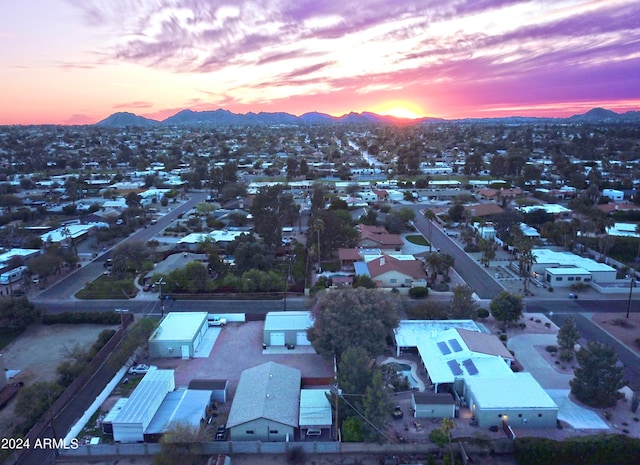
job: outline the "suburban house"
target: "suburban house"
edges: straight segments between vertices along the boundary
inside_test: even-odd
[[[481,199],[494,201],[499,202],[505,199],[507,200],[511,200],[525,195],[525,193],[522,189],[518,188],[498,189],[486,188],[482,188],[477,190],[477,194]]]
[[[452,417],[460,406],[468,405],[474,415],[474,420],[481,428],[517,422],[521,427],[549,428],[556,425],[558,406],[529,373],[516,373],[510,368],[514,357],[496,336],[482,332],[472,320],[419,321],[401,321],[399,326],[394,330],[398,355],[404,351],[417,351],[433,387],[433,394],[443,394],[450,397],[455,403],[455,409],[451,409],[448,398],[428,396],[413,398],[415,414],[430,418],[440,413]]]
[[[230,441],[282,441],[293,440],[295,432],[299,425],[300,405],[301,372],[297,369],[273,362],[269,362],[258,366],[244,370],[240,377],[236,391],[227,420],[227,426]]]
[[[413,256],[402,256],[398,258],[394,256],[386,254],[367,261],[354,263],[356,274],[368,276],[381,288],[416,287],[426,287],[427,283],[427,274],[424,268],[424,263],[420,260],[415,259]]]
[[[616,269],[608,265],[568,252],[559,252],[548,249],[535,249],[531,251],[536,261],[531,265],[531,272],[534,278],[547,283],[553,287],[567,287],[575,283],[587,283],[591,282],[598,283],[611,283],[615,281],[617,272]]]
[[[396,234],[390,234],[383,226],[372,226],[361,224],[355,228],[360,232],[360,238],[358,243],[358,247],[365,248],[378,248],[384,251],[400,251],[404,244],[403,238]]]
[[[465,214],[469,219],[473,218],[477,218],[488,217],[494,215],[501,214],[504,210],[500,206],[495,203],[485,203],[483,204],[479,204],[464,206]]]
[[[569,209],[559,204],[540,204],[536,205],[532,205],[519,207],[520,211],[525,214],[534,212],[536,210],[541,210],[557,219],[570,219],[572,216],[572,210]]]

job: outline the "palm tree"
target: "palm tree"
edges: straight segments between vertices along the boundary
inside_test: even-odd
[[[427,268],[429,269],[429,273],[431,280],[432,284],[436,282],[437,275],[442,263],[441,255],[438,253],[430,253],[427,259]]]
[[[320,217],[315,217],[312,223],[312,230],[316,232],[317,236],[317,249],[318,267],[320,267],[321,254],[320,243],[320,233],[324,230],[325,226],[325,222]]]
[[[432,251],[432,232],[433,222],[436,218],[435,214],[432,210],[428,209],[427,208],[424,212],[424,216],[429,222],[429,250],[430,254]]]

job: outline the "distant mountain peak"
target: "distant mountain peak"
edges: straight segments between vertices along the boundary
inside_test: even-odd
[[[437,118],[425,117],[414,120],[400,118],[368,112],[359,113],[352,111],[339,117],[335,117],[327,114],[313,111],[297,116],[284,112],[266,112],[239,114],[234,113],[226,109],[219,108],[215,110],[196,111],[189,109],[182,110],[160,122],[142,117],[129,112],[118,112],[99,122],[95,125],[116,127],[137,126],[166,125],[186,126],[191,125],[271,125],[294,124],[334,124],[338,123],[361,124],[383,123],[390,124],[417,124],[429,122],[443,122],[448,120]],[[481,121],[498,123],[503,122],[512,124],[534,123],[538,121],[566,121],[591,123],[640,122],[640,111],[629,111],[623,114],[602,108],[594,108],[583,114],[577,114],[567,118],[521,117],[516,116],[505,118],[473,118],[454,120],[449,121]]]
[[[102,120],[95,124],[98,126],[117,127],[138,126],[151,126],[160,124],[158,121],[139,116],[129,112],[117,112]]]

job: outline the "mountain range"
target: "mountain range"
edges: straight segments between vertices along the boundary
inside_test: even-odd
[[[562,121],[574,123],[597,123],[640,122],[640,111],[631,111],[620,113],[601,108],[594,108],[583,114],[579,114],[566,118],[524,117],[511,117],[449,120],[427,117],[414,120],[400,118],[368,112],[358,113],[352,112],[339,117],[335,117],[324,113],[312,112],[297,116],[283,112],[267,112],[239,114],[223,109],[219,109],[211,111],[196,111],[185,109],[161,121],[153,120],[127,112],[121,112],[115,113],[95,124],[102,127],[152,126],[233,125],[278,125],[309,124],[333,124],[340,123],[363,124],[380,123],[403,124],[416,124],[430,122],[472,122],[515,123],[558,122]]]

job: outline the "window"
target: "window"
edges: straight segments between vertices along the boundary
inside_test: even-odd
[[[555,280],[557,282],[559,282],[563,280],[563,278],[561,277],[556,277]]]
[[[254,430],[246,430],[246,434],[248,435],[252,435],[255,434]]]
[[[542,417],[542,414],[540,413],[539,412],[538,417]]]
[[[568,281],[574,281],[575,278],[573,277],[568,277]]]
[[[581,281],[581,277],[576,277],[575,280],[577,281]]]
[[[278,430],[271,430],[270,428],[269,433],[270,434],[278,434]]]
[[[393,284],[397,283],[397,279],[393,278],[394,279],[390,279],[390,283]]]
[[[591,280],[591,278],[589,277],[585,277],[584,282],[590,282]]]

